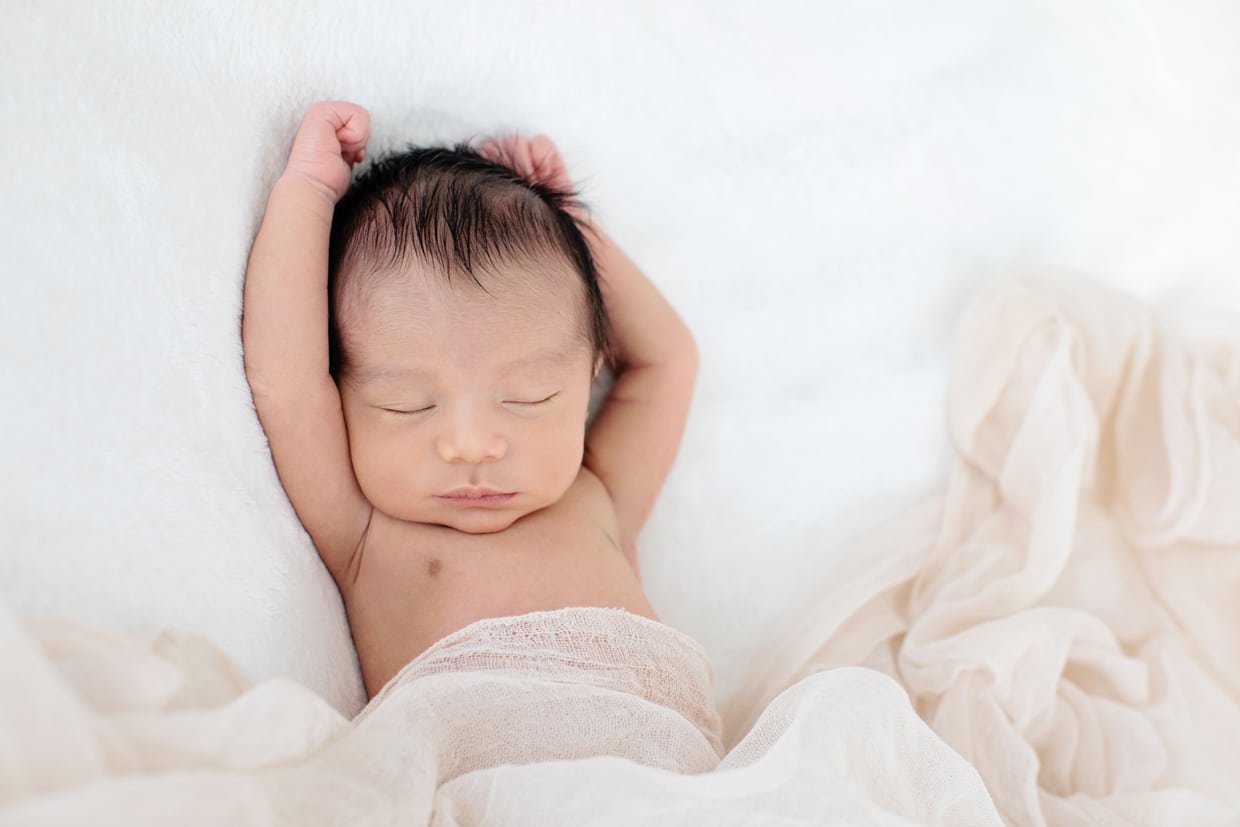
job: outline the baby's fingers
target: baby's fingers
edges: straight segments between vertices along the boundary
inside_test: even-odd
[[[485,140],[478,149],[485,157],[509,167],[531,182],[546,184],[563,189],[571,189],[571,184],[563,162],[554,143],[544,134],[530,139],[518,134],[513,134]]]
[[[370,119],[368,111],[359,105],[344,101],[321,101],[312,105],[303,118],[299,133],[314,133],[324,125],[329,128],[340,148],[342,156],[347,157],[356,152],[365,148],[370,136]]]
[[[370,117],[368,111],[359,105],[345,102],[331,102],[333,118],[337,136],[340,141],[342,152],[348,154],[359,153],[365,149],[370,136]]]
[[[347,189],[351,178],[353,164],[361,160],[370,134],[369,114],[362,106],[343,101],[323,101],[312,105],[303,118],[293,142],[286,169],[320,185],[339,199]]]
[[[533,166],[540,174],[544,175],[557,167],[561,165],[558,152],[553,142],[547,136],[539,134],[528,142],[528,150]]]
[[[524,148],[525,140],[522,136],[514,134],[485,138],[478,146],[479,153],[488,160],[507,166],[523,176],[527,176],[533,171],[528,160],[528,154]]]

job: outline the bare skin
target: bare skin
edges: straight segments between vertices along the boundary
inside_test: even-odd
[[[376,510],[364,554],[355,557],[343,595],[369,698],[399,670],[437,640],[481,618],[514,615],[569,606],[610,606],[657,619],[639,584],[638,576],[619,550],[614,509],[598,477],[583,467],[577,480],[555,504],[515,521],[510,527],[494,534],[469,534],[446,527],[395,520]]]
[[[525,292],[516,276],[490,300],[444,293],[427,273],[411,273],[409,290],[384,302],[383,315],[361,315],[354,343],[362,370],[336,384],[328,372],[326,269],[328,235],[335,203],[342,196],[369,137],[369,115],[355,103],[325,102],[311,106],[300,126],[285,172],[274,188],[247,267],[242,329],[247,377],[284,488],[343,598],[369,697],[435,641],[479,619],[573,606],[610,606],[657,618],[640,585],[635,542],[674,459],[690,403],[698,359],[693,339],[673,309],[627,257],[600,231],[592,241],[618,358],[614,388],[585,432],[589,385],[599,366],[592,353],[571,344],[576,322],[571,291]],[[525,177],[565,184],[563,165],[550,140],[507,138],[493,145]],[[449,496],[465,487],[468,495],[501,490],[503,496],[472,500]],[[398,326],[381,323],[395,311],[402,314]],[[521,314],[532,314],[545,324],[523,324]],[[527,331],[518,339],[503,338],[507,330]]]

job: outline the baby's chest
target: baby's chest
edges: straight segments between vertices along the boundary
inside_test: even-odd
[[[583,582],[601,566],[608,569],[611,559],[623,560],[612,525],[588,509],[530,515],[502,532],[490,534],[468,534],[440,527],[400,525],[392,528],[367,549],[359,570],[358,586],[371,590],[370,596],[404,602],[415,595],[428,610],[448,610],[454,605],[480,603],[489,606],[517,599],[531,599],[562,588],[560,581]]]
[[[382,680],[437,640],[479,619],[580,605],[617,606],[643,615],[651,613],[636,577],[618,545],[613,511],[579,499],[563,502],[522,519],[501,533],[470,535],[443,528],[392,522],[379,524],[365,546],[355,580],[346,599],[350,624],[368,685]]]

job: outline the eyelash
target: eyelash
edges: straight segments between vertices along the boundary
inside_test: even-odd
[[[550,401],[553,398],[558,395],[558,391],[543,399],[531,402],[509,401],[504,404],[514,404],[528,406],[534,406],[543,404]]]
[[[545,404],[558,395],[558,391],[541,400],[531,402],[511,401],[507,401],[503,404],[510,404],[526,406],[535,406]],[[436,406],[432,405],[423,408],[411,411],[404,411],[384,408],[383,410],[397,415],[410,416],[428,411]]]
[[[412,415],[428,411],[435,406],[428,406],[424,408],[411,411],[405,411],[383,408],[382,410],[398,415],[406,415],[404,416]]]

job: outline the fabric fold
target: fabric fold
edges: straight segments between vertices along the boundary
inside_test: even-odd
[[[1240,816],[1240,608],[1240,325],[1171,323],[1123,294],[1085,283],[1011,282],[993,287],[972,300],[961,321],[953,363],[947,422],[955,454],[945,492],[890,527],[854,544],[834,561],[827,578],[804,589],[774,647],[755,663],[750,682],[725,712],[726,744],[734,741],[777,693],[820,670],[851,662],[868,664],[898,680],[933,730],[979,770],[1007,824],[1019,825],[1119,823],[1170,825],[1232,824]],[[865,575],[876,569],[890,573],[881,585]]]

